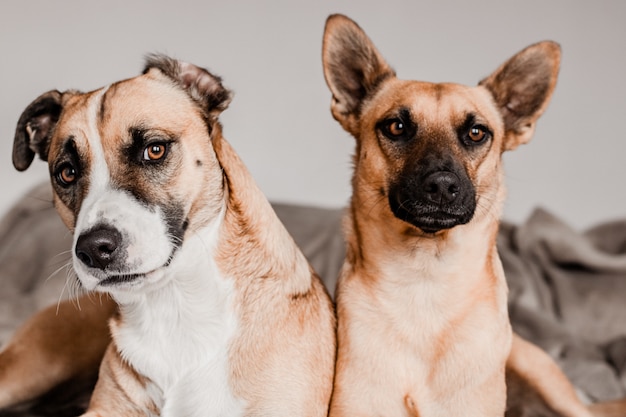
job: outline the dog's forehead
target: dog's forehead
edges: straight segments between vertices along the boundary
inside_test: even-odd
[[[465,122],[468,113],[495,124],[501,119],[490,93],[484,88],[479,86],[473,87],[452,83],[436,83],[400,80],[396,79],[384,85],[377,95],[374,106],[369,110],[374,112],[378,118],[393,116],[398,109],[407,109],[420,122],[430,122],[456,125]]]
[[[125,119],[140,119],[157,120],[161,123],[183,125],[199,111],[186,92],[168,78],[159,73],[151,72],[141,76],[115,83],[106,88],[100,103],[100,117],[106,122],[114,118],[115,124]]]
[[[174,83],[165,77],[159,77],[152,73],[121,81],[88,93],[72,94],[66,100],[55,134],[56,139],[61,140],[71,137],[80,144],[96,132],[103,143],[109,145],[128,137],[128,131],[133,128],[143,128],[158,127],[176,133],[180,133],[192,126],[202,124],[202,118],[198,117],[200,112],[188,95]]]

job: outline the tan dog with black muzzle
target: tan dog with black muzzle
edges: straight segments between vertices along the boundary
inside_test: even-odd
[[[219,78],[198,67],[161,56],[153,56],[142,75],[89,93],[51,91],[41,96],[25,110],[19,122],[14,143],[14,164],[20,171],[29,167],[36,153],[49,164],[55,205],[66,225],[74,232],[73,267],[84,289],[108,294],[120,306],[116,309],[105,297],[103,306],[87,312],[96,326],[113,313],[110,325],[112,339],[102,362],[99,378],[87,414],[103,416],[326,416],[331,393],[335,353],[334,313],[327,292],[224,137],[218,118],[231,99]],[[25,388],[30,397],[60,379],[57,371],[64,375],[80,372],[73,367],[89,367],[102,353],[100,347],[107,342],[106,329],[95,329],[96,339],[76,337],[92,329],[79,329],[88,323],[65,313],[68,323],[54,321],[57,327],[72,329],[59,340],[47,333],[54,309],[38,315],[17,336],[0,358],[4,384]],[[33,387],[23,370],[47,355],[56,355],[60,365],[50,364],[56,371],[38,373],[48,379]],[[72,362],[72,352],[85,352],[85,358]]]
[[[345,223],[348,249],[337,290],[338,354],[330,416],[503,417],[507,404],[505,369],[511,395],[507,415],[518,415],[532,407],[547,415],[590,416],[567,380],[547,354],[512,333],[507,311],[507,285],[495,244],[505,193],[501,154],[529,141],[556,85],[561,49],[553,41],[535,44],[518,53],[477,86],[399,80],[361,28],[346,16],[334,15],[327,20],[323,48],[324,74],[332,94],[332,115],[356,140],[352,200]]]

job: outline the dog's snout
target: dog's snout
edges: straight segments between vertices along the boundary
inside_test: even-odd
[[[91,268],[97,268],[103,270],[107,268],[116,258],[122,239],[120,232],[115,229],[108,227],[102,227],[88,231],[78,237],[75,249],[75,254],[82,263]]]
[[[430,174],[425,180],[424,185],[424,189],[426,197],[433,202],[438,204],[445,203],[451,203],[456,199],[460,191],[460,181],[458,176],[452,172],[446,171],[440,171]]]

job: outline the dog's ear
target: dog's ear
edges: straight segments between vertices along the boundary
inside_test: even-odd
[[[546,109],[555,87],[559,70],[561,52],[560,47],[556,42],[546,41],[529,46],[511,58],[501,66],[491,75],[479,83],[490,91],[499,107],[504,120],[505,128],[504,150],[511,150],[522,144],[527,143],[533,135],[536,121]]]
[[[43,94],[33,101],[23,112],[18,121],[15,133],[12,158],[14,166],[17,170],[22,171],[26,170],[31,164],[36,153],[42,160],[47,161],[48,154],[52,133],[57,123],[63,108],[63,94],[55,90]]]
[[[203,68],[198,67],[192,64],[176,60],[162,55],[155,54],[147,56],[144,74],[154,68],[162,72],[174,81],[189,94],[192,99],[198,103],[210,119],[216,119],[219,114],[227,108],[231,100],[232,96],[231,92],[222,85],[222,81],[220,77],[213,74]]]
[[[386,62],[363,30],[353,21],[345,16],[337,14],[329,16],[326,22],[323,40],[322,52],[324,75],[332,94],[331,110],[334,117],[348,131],[354,133],[363,100],[369,95],[373,93],[384,79],[395,76],[395,72]]]

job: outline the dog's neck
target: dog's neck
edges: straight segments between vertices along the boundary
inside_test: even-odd
[[[221,233],[217,256],[218,262],[225,272],[236,280],[263,279],[277,279],[282,281],[281,288],[289,295],[305,294],[311,288],[311,272],[307,261],[275,213],[270,204],[256,184],[245,166],[229,144],[220,136],[213,138],[213,145],[224,172],[227,193],[226,198],[227,208]]]
[[[473,219],[467,224],[458,226],[432,234],[424,233],[412,226],[394,217],[387,206],[372,197],[375,191],[354,194],[345,224],[347,243],[347,263],[361,274],[371,275],[371,279],[383,282],[395,281],[397,283],[404,280],[410,283],[420,280],[432,279],[441,281],[457,276],[467,284],[471,279],[482,280],[486,274],[493,275],[502,280],[501,267],[496,248],[496,242],[500,213],[505,191],[501,186],[491,198],[491,205],[487,208],[481,203]]]

